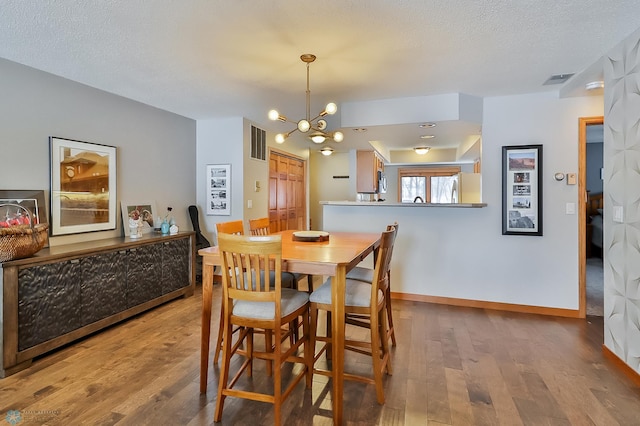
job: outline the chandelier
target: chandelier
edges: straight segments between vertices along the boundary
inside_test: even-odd
[[[312,54],[304,54],[299,57],[306,64],[307,70],[306,103],[306,117],[297,121],[297,127],[287,133],[280,133],[275,136],[275,141],[281,145],[293,132],[298,131],[305,133],[312,131],[308,136],[313,142],[319,144],[325,142],[326,139],[332,139],[336,142],[340,142],[345,138],[341,131],[329,132],[325,131],[328,123],[322,118],[327,115],[334,115],[337,111],[337,105],[333,102],[327,104],[324,110],[315,117],[311,119],[310,110],[309,68],[310,63],[315,62],[316,56]],[[275,109],[269,111],[268,116],[270,120],[276,121],[296,123],[295,121],[290,120],[285,116],[281,115]]]

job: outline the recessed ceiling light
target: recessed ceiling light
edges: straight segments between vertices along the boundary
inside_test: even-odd
[[[424,123],[419,125],[420,128],[432,128],[436,126],[436,124],[434,123]]]
[[[586,84],[585,87],[586,90],[595,90],[604,88],[604,81],[593,81]]]
[[[362,133],[367,131],[367,129],[365,128],[353,128],[352,130],[355,132]]]
[[[434,135],[421,135],[420,138],[423,139],[431,139],[435,137]]]

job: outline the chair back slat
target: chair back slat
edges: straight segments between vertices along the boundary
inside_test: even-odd
[[[244,235],[244,226],[242,220],[235,220],[237,221],[222,222],[216,224],[216,229],[218,234],[225,234]]]
[[[250,231],[251,235],[270,235],[270,225],[268,216],[262,218],[254,219],[250,219],[249,222]]]
[[[280,235],[261,237],[245,236],[229,234],[219,234],[219,248],[221,256],[223,270],[234,271],[223,275],[223,288],[225,295],[232,299],[254,301],[274,301],[279,300],[281,292],[282,241]]]

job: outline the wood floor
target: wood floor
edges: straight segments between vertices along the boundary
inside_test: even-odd
[[[640,389],[602,355],[602,318],[591,318],[586,321],[400,301],[393,301],[398,343],[393,352],[394,375],[386,378],[386,405],[377,405],[373,386],[348,381],[345,385],[345,418],[351,425],[640,425]],[[176,300],[41,358],[28,369],[0,381],[0,424],[5,424],[7,413],[21,416],[18,425],[212,425],[217,386],[217,368],[210,369],[209,388],[207,395],[199,395],[199,357],[201,292],[199,286],[194,297]],[[331,425],[331,385],[325,377],[314,376],[313,390],[306,390],[301,382],[284,405],[283,423],[289,425]],[[227,398],[222,425],[270,425],[274,420],[270,404]],[[243,379],[238,386],[258,388],[268,386],[263,364],[257,361],[253,381]],[[347,369],[367,370],[370,360],[356,354],[347,354]]]

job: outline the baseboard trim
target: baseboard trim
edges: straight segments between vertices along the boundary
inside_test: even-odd
[[[607,347],[603,344],[602,346],[603,354],[609,360],[638,386],[640,386],[640,373],[634,370],[626,363]]]
[[[575,310],[559,308],[553,308],[536,306],[473,300],[433,296],[391,292],[391,299],[431,303],[465,307],[469,307],[496,310],[513,312],[539,314],[543,315],[573,318],[581,318],[579,310]]]

